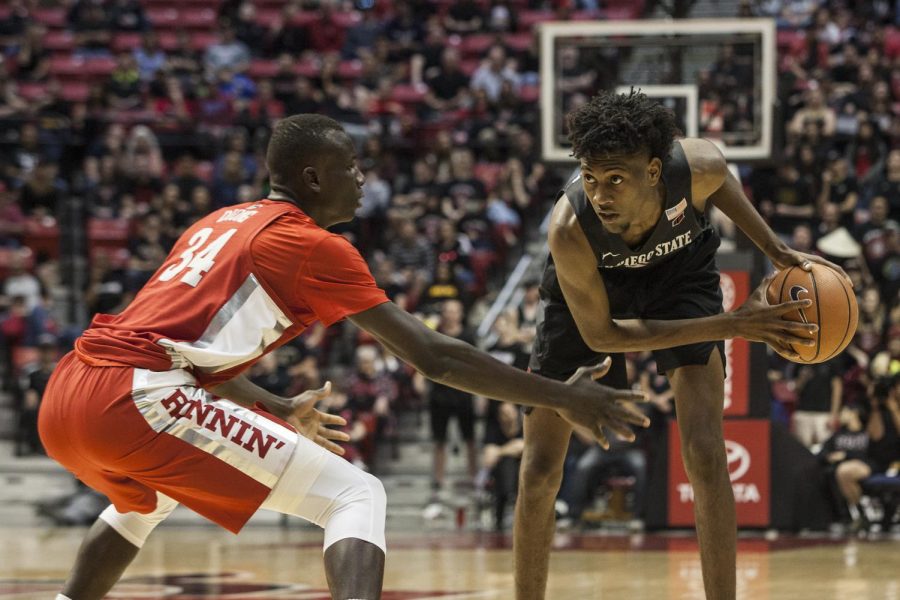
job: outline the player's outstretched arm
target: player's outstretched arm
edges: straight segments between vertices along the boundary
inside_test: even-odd
[[[809,305],[803,300],[771,306],[765,301],[764,291],[746,303],[738,310],[714,316],[676,320],[612,319],[604,282],[596,266],[593,250],[580,227],[568,201],[564,196],[558,203],[551,218],[549,243],[561,289],[581,335],[587,345],[597,352],[622,352],[663,349],[682,345],[740,337],[756,341],[763,341],[784,350],[786,356],[799,356],[790,345],[813,345],[814,325],[783,320],[781,315]]]
[[[497,400],[553,409],[572,424],[586,428],[606,447],[607,443],[602,428],[607,428],[626,440],[633,440],[630,425],[648,426],[649,420],[632,406],[631,402],[644,400],[644,394],[597,385],[593,380],[605,374],[608,364],[582,369],[565,384],[510,367],[468,344],[433,331],[416,318],[392,303],[388,302],[351,316],[353,322],[376,338],[391,352],[413,366],[428,378],[448,386]]]

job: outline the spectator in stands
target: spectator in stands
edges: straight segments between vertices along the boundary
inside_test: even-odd
[[[166,64],[168,72],[179,80],[184,86],[200,76],[203,68],[203,63],[201,53],[192,47],[190,37],[186,30],[180,28],[176,35],[176,46],[167,52],[167,62]]]
[[[291,380],[287,370],[280,360],[281,349],[264,355],[251,368],[248,377],[252,383],[276,395],[284,397],[288,395],[287,391],[291,384]]]
[[[249,48],[242,42],[236,38],[236,32],[229,22],[221,28],[219,35],[219,41],[207,47],[204,57],[204,66],[207,79],[213,81],[221,69],[228,68],[236,72],[244,72],[249,66],[251,55]]]
[[[843,520],[849,518],[848,505],[842,490],[838,486],[837,471],[841,469],[842,477],[846,479],[848,472],[864,469],[869,443],[869,435],[865,428],[862,416],[862,410],[860,406],[846,405],[841,408],[839,418],[839,429],[826,440],[818,454],[819,458],[826,466],[825,474],[831,493],[836,515]]]
[[[450,158],[450,179],[444,184],[442,192],[444,199],[442,206],[444,214],[447,218],[457,221],[461,220],[469,214],[470,204],[474,201],[485,201],[487,197],[487,191],[483,182],[474,176],[474,156],[471,150],[464,148],[457,148],[452,151]]]
[[[263,26],[257,22],[257,15],[256,8],[253,2],[249,1],[242,1],[239,7],[236,20],[233,22],[235,30],[235,36],[237,40],[245,44],[248,48],[260,50],[264,47],[268,33]]]
[[[85,303],[91,316],[99,313],[106,314],[118,314],[130,301],[133,296],[133,292],[130,288],[127,273],[120,261],[121,252],[107,249],[99,249],[93,253],[84,298]]]
[[[360,58],[365,54],[371,54],[371,50],[375,44],[376,40],[383,34],[384,28],[373,10],[361,10],[361,20],[347,29],[343,47],[341,53],[343,59],[348,60]]]
[[[321,54],[334,53],[339,53],[343,46],[346,31],[336,18],[335,13],[337,6],[336,0],[322,0],[319,4],[317,17],[314,26],[310,31],[310,44],[312,49]]]
[[[353,412],[353,421],[364,426],[366,432],[363,436],[357,435],[354,441],[360,451],[360,458],[369,471],[374,469],[376,457],[378,439],[386,434],[392,425],[391,408],[397,397],[397,387],[395,382],[387,372],[375,346],[366,345],[357,347],[356,356],[356,370],[347,381],[346,390],[349,406]],[[360,430],[359,426],[355,424],[355,429]]]
[[[299,75],[296,79],[293,85],[292,92],[286,101],[286,110],[288,114],[313,113],[317,112],[321,110],[322,102],[322,95],[320,91],[316,89],[308,78]]]
[[[15,70],[16,78],[31,81],[44,81],[48,75],[49,61],[49,51],[45,48],[43,40],[47,32],[45,27],[38,23],[30,23],[26,30],[21,43],[18,47],[15,57]]]
[[[867,266],[875,281],[881,286],[888,278],[888,273],[884,268],[892,257],[891,252],[891,239],[900,229],[900,224],[889,219],[889,205],[886,196],[875,196],[869,203],[869,218],[858,226],[854,232],[854,237],[862,244]]]
[[[473,400],[470,394],[436,383],[432,383],[429,395],[429,404],[432,437],[434,444],[434,465],[432,487],[433,493],[432,502],[436,501],[437,493],[444,488],[445,480],[448,426],[451,418],[455,418],[462,439],[465,444],[467,460],[469,481],[473,483],[477,467],[477,455],[474,436],[475,417]],[[465,317],[462,303],[457,300],[448,300],[443,303],[440,321],[436,330],[445,335],[470,343],[474,341],[465,326]]]
[[[15,191],[10,190],[4,182],[0,179],[0,249],[5,248],[16,248],[20,247],[22,235],[25,229],[26,219],[24,214],[17,200],[17,195]]]
[[[388,43],[392,57],[398,60],[405,60],[410,58],[424,37],[424,32],[421,21],[414,12],[411,0],[400,0],[394,3],[394,16],[386,25],[384,31],[385,39]]]
[[[793,433],[806,447],[812,448],[825,442],[837,426],[843,391],[841,372],[843,361],[840,357],[814,365],[804,365],[799,368],[796,383],[796,388],[798,395],[798,404],[793,416]]]
[[[424,103],[430,110],[430,119],[444,119],[448,113],[465,107],[469,99],[469,77],[463,73],[460,67],[460,57],[457,48],[447,47],[442,52],[440,66],[426,71],[426,81],[428,88],[424,98]]]
[[[269,31],[269,53],[280,57],[286,55],[290,57],[299,57],[311,47],[309,28],[305,25],[298,23],[297,19],[300,13],[300,5],[289,1],[282,9],[280,16],[272,24]]]
[[[420,289],[424,282],[429,280],[434,267],[435,256],[430,244],[419,233],[414,222],[410,220],[403,220],[397,224],[396,238],[389,247],[388,255],[398,271],[402,274],[407,286],[412,289]]]
[[[856,135],[847,146],[846,155],[848,160],[852,166],[857,178],[861,181],[866,181],[882,170],[887,154],[887,149],[885,144],[872,121],[868,119],[861,119],[858,131]]]
[[[491,103],[496,102],[500,96],[504,81],[509,82],[517,93],[520,86],[520,79],[514,68],[513,64],[508,63],[506,49],[501,45],[495,44],[488,51],[487,58],[478,68],[472,76],[471,84],[472,90],[483,90]]]
[[[69,13],[69,22],[75,34],[76,55],[86,57],[108,57],[112,39],[112,23],[103,6],[89,0],[84,1],[78,0],[72,6]]]
[[[834,134],[836,119],[835,111],[825,103],[825,96],[818,82],[812,81],[805,95],[804,106],[795,113],[788,127],[788,132],[794,136],[802,136],[808,124],[813,124],[822,136],[829,138]]]
[[[37,362],[23,366],[20,381],[20,403],[18,409],[18,423],[15,435],[14,456],[25,456],[38,453],[43,453],[43,448],[38,435],[37,426],[37,417],[41,400],[52,372],[55,367],[58,356],[58,349],[56,339],[50,334],[42,336],[38,344]]]
[[[890,379],[883,378],[875,382],[870,393],[870,404],[866,429],[869,440],[866,456],[863,460],[849,460],[839,464],[835,473],[839,488],[849,507],[849,511],[855,522],[865,518],[859,506],[862,490],[859,482],[873,474],[883,473],[900,458],[900,403],[892,389]]]
[[[141,3],[137,0],[112,0],[110,8],[110,13],[109,20],[114,30],[122,32],[125,31],[129,32],[146,31],[150,28],[150,22],[146,17]]]
[[[870,197],[877,196],[882,196],[887,199],[889,207],[889,218],[894,221],[900,222],[900,149],[893,149],[888,155],[885,166],[883,171],[874,175],[870,189]]]
[[[128,274],[129,281],[128,286],[129,291],[140,289],[143,285],[161,265],[167,254],[172,242],[163,236],[163,223],[158,215],[150,214],[138,223],[138,229],[136,235],[129,239],[129,248],[130,256]]]
[[[212,195],[214,203],[214,209],[237,203],[240,187],[253,181],[251,175],[247,172],[243,163],[244,158],[239,151],[229,151],[223,157],[219,173],[214,177],[212,185]]]
[[[461,0],[451,4],[444,19],[444,26],[447,31],[452,34],[465,35],[476,32],[482,29],[484,19],[484,15],[478,3],[473,0]]]
[[[143,101],[140,75],[134,55],[126,53],[121,53],[117,58],[115,67],[106,83],[105,89],[108,102],[113,109],[121,111],[137,109]]]
[[[45,152],[39,140],[39,127],[34,123],[26,122],[21,125],[19,131],[18,142],[5,158],[6,173],[3,173],[7,179],[22,184],[31,176],[32,172],[41,160]]]
[[[435,267],[435,271],[430,282],[425,288],[419,301],[418,309],[427,312],[437,312],[444,303],[449,300],[459,301],[466,305],[468,299],[460,277],[454,271],[450,263],[446,262],[438,262]]]
[[[494,530],[500,532],[506,529],[507,517],[507,507],[515,506],[518,488],[518,476],[524,445],[522,419],[519,407],[511,403],[490,401],[495,407],[496,418],[488,422],[484,435],[481,459],[481,469],[476,480],[476,489],[482,489],[488,480],[492,483]]]
[[[152,31],[148,31],[142,34],[140,46],[133,51],[134,59],[139,73],[139,77],[142,82],[148,82],[153,79],[157,72],[161,70],[166,66],[167,60],[165,53],[160,47],[157,34]]]
[[[26,269],[26,261],[31,251],[21,250],[12,253],[9,258],[8,273],[3,283],[3,295],[9,298],[21,298],[25,314],[30,314],[41,301],[42,292],[40,283],[37,277]]]
[[[58,163],[45,158],[40,161],[26,181],[20,192],[20,204],[22,209],[27,216],[38,217],[52,217],[57,214],[61,202],[65,196],[67,189],[65,181],[59,177],[59,167]]]
[[[854,214],[858,201],[858,186],[856,178],[850,172],[848,161],[842,157],[836,157],[822,172],[822,183],[817,204],[822,205],[830,203],[836,204],[839,208],[840,216],[840,225],[851,229],[854,225]]]
[[[870,285],[858,291],[859,305],[859,314],[856,341],[857,346],[870,357],[882,349],[883,335],[887,321],[886,307],[882,303],[880,290],[876,287]]]

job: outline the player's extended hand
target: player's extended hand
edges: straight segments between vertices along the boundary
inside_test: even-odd
[[[579,368],[565,383],[581,393],[578,401],[570,403],[566,408],[557,410],[560,416],[575,426],[587,429],[597,440],[603,448],[608,449],[609,443],[604,428],[614,432],[621,440],[634,441],[635,437],[629,425],[645,427],[649,426],[649,419],[631,403],[647,401],[647,397],[642,393],[629,390],[619,390],[597,384],[596,380],[605,375],[610,368],[611,360],[608,356],[603,362],[593,366]]]
[[[349,441],[349,435],[345,432],[329,428],[328,426],[346,426],[346,420],[339,416],[319,411],[315,407],[318,403],[329,395],[331,390],[331,384],[329,380],[319,389],[306,391],[290,399],[294,410],[284,419],[296,428],[300,434],[335,454],[342,455],[346,451],[334,441]]]
[[[793,349],[791,345],[810,346],[815,345],[815,334],[818,329],[818,325],[783,319],[784,315],[810,306],[812,302],[809,298],[773,305],[769,304],[766,297],[766,291],[775,274],[766,277],[743,305],[731,313],[736,319],[736,335],[749,340],[767,343],[784,356],[791,359],[799,359],[800,355]]]
[[[806,271],[810,271],[814,262],[828,267],[834,270],[845,279],[852,286],[852,281],[845,271],[839,266],[817,255],[801,252],[789,248],[779,252],[770,258],[777,269],[782,270],[793,266],[797,266]]]

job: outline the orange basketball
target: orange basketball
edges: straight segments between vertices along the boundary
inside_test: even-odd
[[[778,272],[767,288],[767,300],[771,305],[797,300],[811,299],[813,304],[807,308],[783,315],[785,319],[818,324],[817,343],[813,346],[793,346],[794,350],[800,355],[800,359],[789,359],[795,362],[810,364],[823,362],[834,357],[848,345],[856,331],[858,319],[858,308],[855,295],[849,283],[832,268],[814,262],[810,272],[795,266]]]

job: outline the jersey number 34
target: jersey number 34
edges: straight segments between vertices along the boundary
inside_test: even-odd
[[[190,239],[188,248],[180,256],[180,261],[163,270],[159,277],[159,281],[170,281],[187,268],[180,281],[194,287],[200,282],[204,274],[214,266],[216,256],[238,229],[230,229],[222,234],[203,248],[213,231],[213,228],[204,228],[197,231]]]

